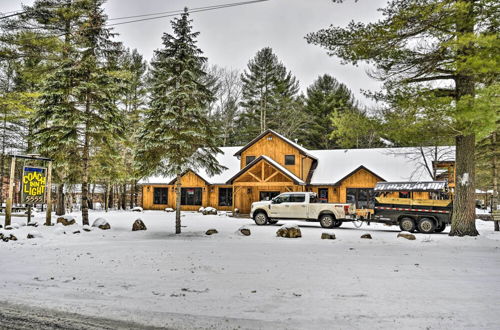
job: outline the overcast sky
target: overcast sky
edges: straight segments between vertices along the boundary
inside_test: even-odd
[[[367,22],[379,19],[380,13],[376,10],[385,4],[387,0],[348,0],[343,4],[335,4],[330,0],[271,0],[267,2],[191,14],[195,30],[200,32],[199,45],[207,57],[210,63],[232,68],[242,70],[259,49],[267,46],[271,47],[285,65],[299,80],[304,91],[320,74],[328,73],[347,85],[363,104],[370,104],[360,93],[361,89],[377,90],[380,84],[366,75],[367,66],[341,65],[339,59],[327,56],[325,49],[307,43],[303,37],[308,33],[333,25],[344,26],[351,20]],[[240,2],[245,0],[108,0],[105,6],[109,18],[113,18],[182,9],[185,5],[192,8],[235,2]],[[161,34],[171,30],[169,17],[160,19],[116,26],[115,31],[119,33],[118,39],[124,42],[127,47],[136,48],[144,55],[145,59],[150,60],[154,50],[161,46]],[[6,12],[19,9],[22,3],[31,4],[33,0],[20,1],[12,0],[0,0],[0,12]]]

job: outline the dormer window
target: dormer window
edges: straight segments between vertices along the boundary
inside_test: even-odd
[[[295,165],[295,155],[285,155],[285,165]]]
[[[245,165],[247,166],[248,165],[253,161],[255,160],[256,156],[246,156],[246,161]]]

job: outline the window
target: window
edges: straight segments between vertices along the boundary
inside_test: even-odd
[[[285,165],[295,165],[295,155],[285,155]]]
[[[373,188],[347,188],[347,203],[355,204],[357,209],[374,208],[374,192]]]
[[[153,193],[153,204],[167,204],[168,202],[168,188],[154,188]]]
[[[246,166],[252,162],[254,160],[255,160],[256,157],[254,156],[246,156],[246,162],[245,166]]]
[[[279,195],[281,193],[277,191],[262,191],[259,193],[259,197],[261,201],[268,200],[270,200],[275,197]]]
[[[275,203],[278,204],[283,203],[287,203],[291,201],[291,197],[290,194],[283,194],[276,198],[275,199]]]
[[[181,205],[202,205],[202,188],[181,188]]]
[[[410,198],[410,192],[406,192],[403,191],[399,192],[399,198]]]
[[[232,192],[233,192],[232,188],[219,188],[219,206],[232,206]]]
[[[305,194],[292,194],[294,195],[290,195],[290,202],[295,203],[304,203],[305,201]]]
[[[318,199],[319,199],[321,203],[328,203],[328,188],[319,188],[318,191]]]

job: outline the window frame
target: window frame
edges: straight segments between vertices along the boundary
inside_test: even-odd
[[[202,206],[203,202],[203,191],[201,187],[182,187],[181,190],[181,206]],[[194,189],[193,204],[188,204],[187,193],[188,189]],[[197,193],[199,196],[199,202],[198,204],[196,198]]]
[[[296,165],[295,158],[296,158],[295,155],[285,155],[284,164],[287,166],[292,166]],[[292,161],[290,163],[289,159],[292,159],[289,157],[293,157]]]
[[[359,203],[361,202],[367,205],[362,208],[365,209],[373,209],[374,207],[375,195],[374,188],[346,188],[346,202],[349,203],[347,199],[349,195],[354,195],[349,193],[349,190],[354,190],[355,192],[354,196],[355,200],[355,205],[356,209],[363,209],[359,207]],[[366,191],[366,196],[368,200],[359,200],[360,192],[362,191]]]
[[[222,207],[232,206],[233,204],[233,188],[231,187],[219,187],[218,190],[218,206],[224,206]],[[221,197],[224,197],[224,199],[229,199],[229,202],[221,203]],[[224,195],[220,194],[223,192],[221,191],[224,191]],[[228,193],[229,191],[229,195]]]
[[[153,187],[153,205],[167,205],[168,203],[168,187]],[[159,197],[156,193],[158,190],[158,192],[162,191],[165,193],[163,194],[159,193]],[[158,199],[159,199],[159,203],[157,203]],[[165,203],[162,203],[162,201],[165,201]],[[163,198],[164,196],[164,200]]]
[[[245,166],[247,166],[256,159],[256,156],[249,155],[245,157]]]

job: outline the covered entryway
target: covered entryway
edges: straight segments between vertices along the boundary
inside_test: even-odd
[[[269,199],[283,192],[298,191],[304,191],[305,183],[299,178],[282,166],[270,158],[265,156],[261,156],[253,161],[244,168],[229,180],[228,183],[233,184],[233,204],[242,214],[246,214],[250,213],[251,204],[256,201]]]

